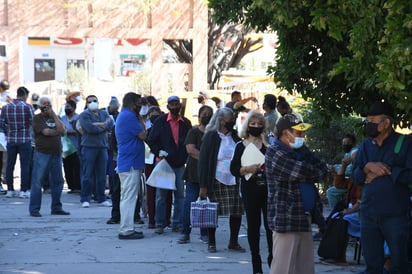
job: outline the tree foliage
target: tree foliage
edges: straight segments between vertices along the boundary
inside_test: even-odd
[[[274,74],[276,81],[280,81],[280,85],[289,91],[298,90],[304,98],[312,101],[313,106],[321,113],[325,124],[329,124],[332,115],[348,115],[353,112],[358,113],[365,111],[372,102],[379,99],[387,100],[394,105],[398,114],[395,121],[403,126],[409,125],[412,118],[412,97],[411,93],[412,83],[411,73],[412,67],[411,57],[412,21],[412,2],[408,0],[353,0],[349,1],[333,0],[324,1],[294,0],[285,1],[279,0],[209,0],[209,8],[213,9],[217,22],[244,23],[259,30],[272,30],[277,32],[280,42],[277,51],[276,66],[269,68],[268,72]]]

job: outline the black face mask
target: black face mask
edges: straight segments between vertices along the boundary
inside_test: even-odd
[[[224,126],[228,131],[232,131],[235,124],[235,122],[233,121],[228,121],[230,122],[226,122]]]
[[[379,123],[377,123],[367,122],[364,126],[364,130],[365,134],[372,138],[378,137],[377,136],[381,133],[378,130]]]
[[[152,115],[150,118],[150,122],[153,124],[155,121],[160,115]]]
[[[262,133],[264,128],[262,127],[249,127],[248,130],[249,134],[255,137],[259,137]]]
[[[202,125],[206,126],[210,121],[211,120],[211,116],[203,116],[205,117],[201,117],[201,121]]]
[[[65,113],[66,115],[70,115],[73,111],[74,110],[69,109],[65,109]]]
[[[176,116],[179,115],[180,109],[182,108],[178,107],[180,108],[169,108],[169,110],[171,114]]]
[[[345,144],[341,146],[343,147],[342,148],[345,153],[346,153],[350,152],[353,147],[353,146],[349,144]]]

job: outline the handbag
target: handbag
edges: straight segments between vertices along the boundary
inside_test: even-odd
[[[200,200],[200,196],[195,202],[191,202],[190,218],[191,222],[191,228],[214,228],[218,226],[218,203],[214,202],[210,202],[209,197],[205,200]]]
[[[323,258],[327,259],[331,259],[340,260],[345,257],[346,247],[346,239],[348,224],[348,222],[341,217],[337,218],[332,218],[328,221],[326,230],[320,242],[318,249],[318,255]]]
[[[157,163],[152,171],[152,172],[146,182],[146,184],[151,186],[154,187],[163,189],[176,190],[175,179],[175,174],[173,170],[168,163],[166,159],[162,159],[161,161]]]

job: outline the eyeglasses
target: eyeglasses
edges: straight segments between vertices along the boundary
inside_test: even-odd
[[[88,99],[88,103],[97,102],[98,102],[97,99],[93,99],[95,100],[91,100],[89,101]]]

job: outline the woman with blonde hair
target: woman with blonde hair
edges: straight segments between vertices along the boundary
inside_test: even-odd
[[[249,246],[251,251],[253,272],[254,274],[263,273],[262,268],[262,261],[260,255],[260,250],[259,246],[260,240],[260,230],[263,214],[263,222],[266,233],[266,237],[268,250],[268,256],[267,260],[269,268],[272,260],[272,232],[268,226],[267,215],[267,193],[266,178],[264,170],[264,156],[267,145],[265,128],[266,130],[265,119],[262,113],[252,109],[247,115],[242,125],[239,135],[243,140],[237,143],[231,163],[230,168],[232,174],[240,179],[242,199],[243,201],[247,219],[247,231]],[[245,150],[249,146],[254,146],[256,154],[260,151],[263,162],[254,164],[242,164],[242,156]]]

